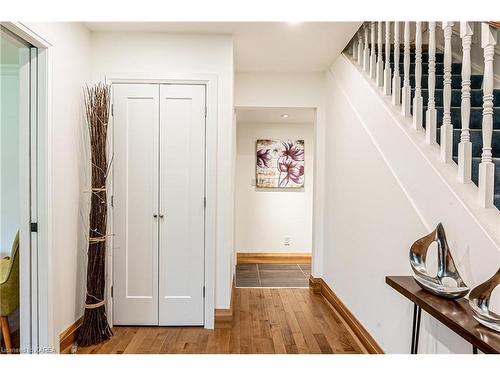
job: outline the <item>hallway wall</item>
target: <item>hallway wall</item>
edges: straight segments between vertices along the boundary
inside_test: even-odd
[[[251,123],[237,123],[237,144],[235,210],[235,248],[237,252],[297,252],[301,253],[311,252],[312,242],[312,206],[314,173],[313,169],[314,147],[314,124],[301,123],[281,124]],[[255,184],[255,143],[257,139],[304,139],[305,157],[305,183],[303,189],[295,190],[256,189]],[[284,237],[290,237],[290,246],[284,246]]]
[[[452,176],[450,180],[444,178],[428,158],[437,158],[437,146],[423,146],[423,134],[407,135],[411,120],[404,122],[399,111],[389,109],[378,88],[374,88],[365,75],[344,56],[339,56],[326,74],[327,99],[326,106],[326,141],[329,146],[326,156],[325,213],[325,239],[323,273],[325,281],[360,321],[387,353],[408,353],[410,346],[412,304],[384,283],[386,275],[411,275],[408,254],[411,244],[418,238],[430,232],[438,222],[442,222],[459,271],[467,284],[473,287],[497,271],[500,260],[498,237],[490,237],[474,217],[475,200],[471,198],[472,203],[461,201],[458,194],[454,194],[452,189],[458,189],[456,179],[456,165],[443,166],[444,171]],[[470,345],[427,314],[423,312],[419,351],[423,353],[471,353]]]

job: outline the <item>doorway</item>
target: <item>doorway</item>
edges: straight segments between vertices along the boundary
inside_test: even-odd
[[[205,225],[206,190],[205,180],[206,144],[206,85],[200,84],[113,84],[113,145],[114,159],[113,182],[113,276],[113,321],[115,325],[155,325],[166,326],[203,325],[205,321]]]
[[[240,107],[236,111],[237,140],[236,148],[235,209],[236,287],[247,288],[308,288],[311,270],[312,250],[312,230],[314,178],[314,140],[315,108]]]
[[[2,340],[2,352],[12,353],[29,352],[36,346],[37,334],[36,310],[37,284],[33,276],[37,269],[36,225],[37,205],[37,125],[36,121],[37,105],[37,62],[38,50],[29,43],[4,27],[0,25],[0,65],[1,85],[0,108],[1,115],[0,138],[0,256],[0,298],[2,302],[0,309]]]

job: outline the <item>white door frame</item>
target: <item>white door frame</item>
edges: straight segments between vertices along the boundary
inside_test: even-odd
[[[204,328],[214,329],[215,297],[215,262],[216,240],[217,164],[217,74],[200,74],[126,73],[107,73],[102,80],[109,84],[125,83],[150,84],[201,84],[206,86],[206,102],[207,114],[206,118],[205,181],[206,200],[205,219],[205,275]],[[113,237],[108,241],[107,274],[107,311],[110,323],[112,325],[113,317],[111,294],[111,283],[113,279]],[[108,218],[111,231],[113,227],[111,210],[110,208]],[[109,145],[111,156],[113,142],[111,141]],[[112,196],[112,181],[109,186]],[[114,134],[111,130],[109,134]]]
[[[39,35],[20,22],[2,22],[1,25],[19,37],[37,48],[36,66],[31,63],[31,74],[36,76],[37,93],[31,93],[30,131],[36,136],[31,138],[31,147],[36,149],[36,153],[32,158],[32,168],[36,170],[36,196],[31,196],[36,206],[31,208],[31,222],[36,222],[38,226],[37,233],[32,233],[31,242],[32,254],[20,254],[20,262],[28,272],[20,272],[20,284],[23,291],[27,289],[31,293],[21,293],[21,353],[44,353],[56,351],[53,333],[53,319],[50,271],[51,262],[52,208],[51,188],[52,184],[51,157],[51,114],[50,109],[51,87],[50,66],[51,44]],[[32,105],[36,96],[36,105]]]

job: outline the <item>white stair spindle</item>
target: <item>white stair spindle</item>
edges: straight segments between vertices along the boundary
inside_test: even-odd
[[[376,50],[375,41],[376,31],[375,22],[371,22],[370,25],[371,29],[370,34],[371,32],[371,44],[370,65],[370,78],[375,80],[376,76]]]
[[[369,31],[368,24],[364,24],[364,43],[363,62],[363,69],[367,72],[369,72]]]
[[[483,143],[481,162],[479,166],[479,196],[480,204],[484,207],[492,207],[494,202],[494,176],[495,168],[492,157],[492,147],[491,147],[493,127],[493,98],[494,78],[493,63],[494,61],[495,47],[497,43],[497,30],[486,23],[481,23],[481,45],[483,49],[484,57],[483,97],[482,139]]]
[[[399,33],[399,22],[395,20],[394,25],[394,59],[393,57],[394,65],[394,72],[392,80],[392,103],[395,105],[401,105],[401,83],[399,65],[400,46]]]
[[[410,38],[410,22],[406,21],[404,24],[404,57],[403,61],[404,65],[404,72],[402,94],[402,114],[407,117],[411,116],[410,115],[411,92],[410,81]]]
[[[362,64],[363,60],[363,48],[362,37],[362,33],[361,31],[362,30],[358,31],[358,42],[357,47],[358,45],[357,56],[357,62],[360,66]]]
[[[382,87],[383,85],[383,65],[382,44],[382,26],[383,24],[380,20],[378,23],[378,44],[377,53],[378,51],[377,58],[377,65],[376,80],[377,86]]]
[[[353,52],[352,56],[354,60],[357,60],[357,43],[358,37],[357,39],[357,34],[355,34],[352,41],[353,45]]]
[[[422,95],[421,87],[422,67],[422,27],[421,22],[416,22],[415,43],[415,93],[413,101],[413,125],[414,129],[418,130],[422,129],[423,100]]]
[[[385,43],[385,58],[384,81],[384,95],[391,95],[391,79],[390,56],[391,49],[390,36],[390,22],[386,20],[385,25],[386,34]]]
[[[452,55],[451,42],[453,22],[442,22],[442,28],[444,31],[444,73],[443,96],[443,105],[444,109],[443,120],[440,130],[440,142],[441,160],[447,163],[452,161],[453,135],[453,127],[451,121],[451,79]]]
[[[470,22],[460,22],[460,35],[462,39],[462,47],[463,51],[462,58],[462,70],[461,74],[462,78],[461,103],[461,129],[460,142],[458,146],[458,178],[461,183],[467,183],[471,182],[472,145],[470,141],[470,135],[469,126],[471,106],[471,49],[473,30],[473,24]]]
[[[435,32],[436,28],[436,22],[428,22],[428,29],[429,38],[428,47],[428,57],[429,55],[428,64],[428,107],[426,113],[426,144],[436,144],[436,139],[437,115],[435,104],[435,76],[436,66],[435,62],[436,58],[436,36]]]

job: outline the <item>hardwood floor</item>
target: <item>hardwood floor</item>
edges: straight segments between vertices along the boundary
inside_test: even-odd
[[[266,353],[287,354],[298,353],[302,354],[315,353],[359,353],[364,352],[339,316],[322,296],[314,293],[309,289],[251,289],[237,288],[235,292],[234,311],[235,316],[231,328],[220,328],[208,330],[198,327],[115,327],[113,337],[106,342],[95,346],[78,349],[78,353],[120,354],[124,353],[185,353],[200,354],[204,353],[225,354],[233,353],[244,354],[262,354]]]

